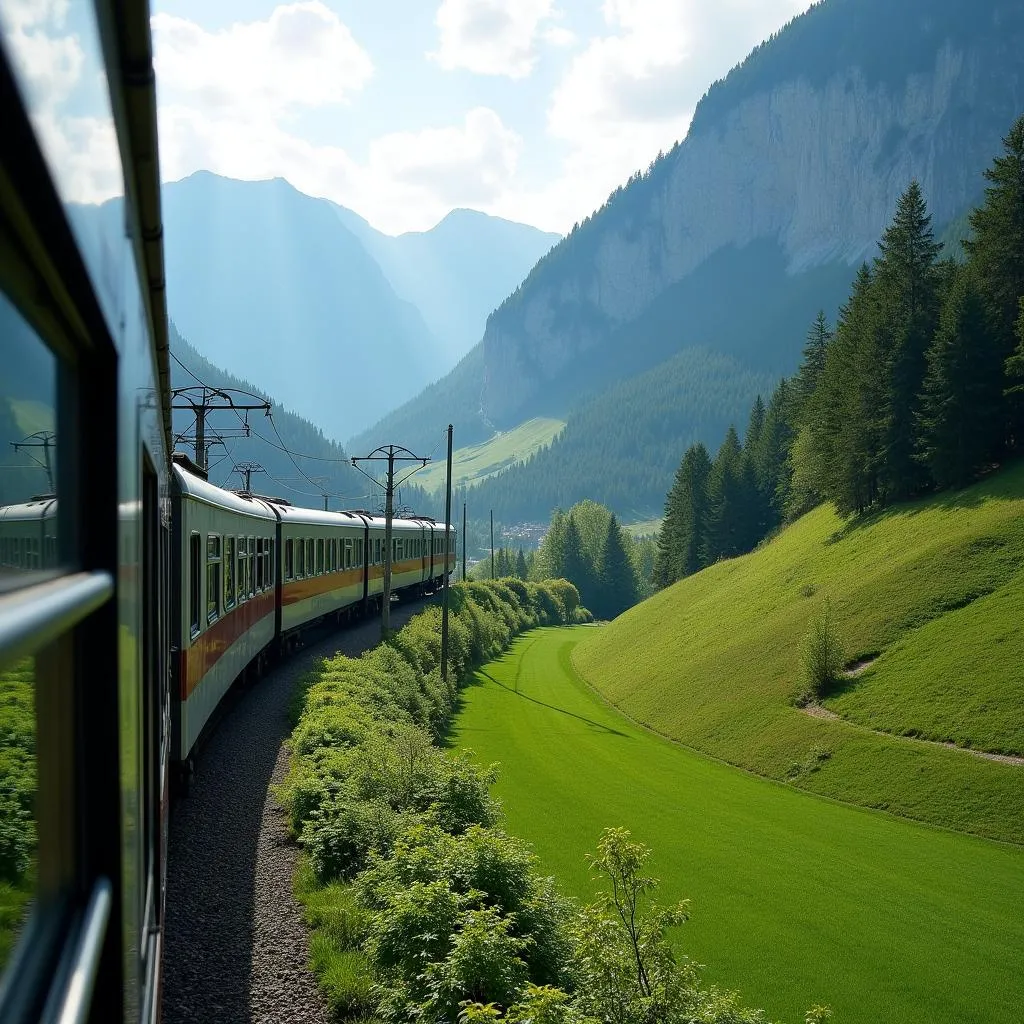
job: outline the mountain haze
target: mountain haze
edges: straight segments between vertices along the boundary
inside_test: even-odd
[[[181,331],[205,357],[274,392],[281,401],[337,438],[349,436],[445,373],[481,337],[487,315],[517,284],[558,236],[470,211],[456,211],[430,231],[391,237],[379,233],[357,215],[333,203],[301,194],[284,180],[234,181],[204,171],[163,188],[169,308]]]
[[[381,268],[397,295],[417,306],[433,336],[439,341],[448,370],[482,337],[488,315],[520,284],[528,271],[562,236],[467,209],[455,209],[428,231],[389,236],[376,231],[365,220],[343,207],[334,207],[343,224],[359,238]]]

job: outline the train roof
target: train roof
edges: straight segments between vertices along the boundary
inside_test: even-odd
[[[25,503],[21,503],[4,506],[0,506],[0,519],[9,521],[41,519],[47,516],[56,514],[56,498],[52,496],[43,496]]]
[[[225,490],[189,472],[178,464],[173,464],[171,468],[174,477],[183,494],[207,504],[262,519],[276,520],[276,516],[270,505],[264,499],[241,495],[235,492]]]
[[[341,511],[326,511],[273,502],[273,504],[282,521],[286,523],[298,523],[310,525],[345,526],[363,528],[364,524],[370,517],[358,513]]]

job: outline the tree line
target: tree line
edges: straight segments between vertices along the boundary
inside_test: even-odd
[[[920,184],[912,181],[898,201],[893,220],[880,239],[878,257],[861,266],[834,329],[821,312],[810,329],[798,373],[778,384],[767,402],[756,398],[742,443],[734,425],[713,459],[702,443],[688,447],[667,497],[654,572],[655,585],[665,586],[712,563],[750,550],[773,530],[827,500],[844,516],[858,514],[937,490],[961,487],[1024,447],[1024,115],[1004,138],[1004,151],[986,171],[985,201],[969,215],[970,232],[959,258],[942,258]]]

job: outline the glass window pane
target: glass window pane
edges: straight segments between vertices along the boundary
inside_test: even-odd
[[[235,554],[235,539],[228,536],[225,540],[224,557],[224,606],[227,609],[235,606],[235,585],[234,576]]]
[[[34,659],[28,658],[0,673],[0,970],[5,965],[27,920],[34,888],[36,855],[36,825],[33,812],[36,785],[35,672]]]
[[[221,586],[221,565],[220,561],[221,539],[218,535],[208,535],[207,544],[207,619],[210,623],[219,616],[220,610]]]
[[[0,292],[0,589],[21,584],[28,573],[56,568],[58,557],[58,528],[56,495],[58,442],[56,416],[57,360],[4,295]]]

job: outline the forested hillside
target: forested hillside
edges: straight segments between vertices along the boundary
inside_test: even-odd
[[[828,500],[844,515],[858,514],[935,490],[960,487],[1004,460],[1019,456],[1024,440],[1024,117],[1019,117],[1005,137],[1003,151],[986,172],[985,200],[969,217],[970,236],[964,243],[965,260],[945,259],[933,232],[925,194],[916,180],[903,193],[873,261],[862,265],[833,332],[822,313],[811,327],[799,372],[776,388],[766,405],[757,399],[742,444],[732,428],[713,461],[702,445],[688,448],[667,499],[656,578],[666,585],[718,560],[750,550],[778,524]]]
[[[583,494],[629,518],[643,518],[661,509],[665,487],[682,447],[697,439],[713,444],[722,438],[731,421],[743,414],[758,393],[769,393],[775,382],[769,374],[750,371],[733,358],[701,348],[686,349],[649,372],[629,379],[588,401],[570,415],[566,427],[551,446],[533,455],[527,462],[507,470],[471,489],[474,507],[499,509],[503,522],[548,518],[555,507],[569,508]]]

